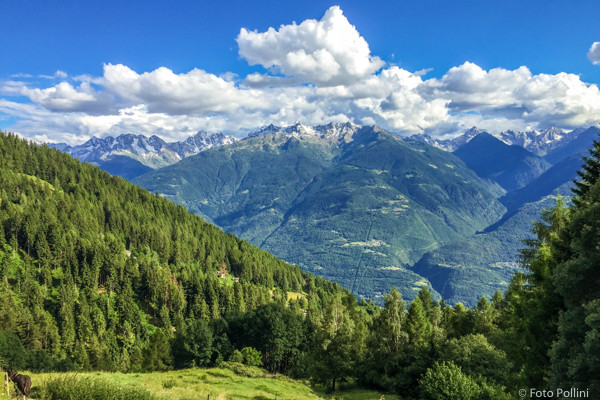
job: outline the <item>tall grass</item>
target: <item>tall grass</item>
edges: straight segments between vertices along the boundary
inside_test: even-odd
[[[43,400],[162,400],[148,390],[135,386],[123,386],[101,379],[89,377],[80,377],[76,375],[66,375],[47,380],[40,388],[36,398]]]

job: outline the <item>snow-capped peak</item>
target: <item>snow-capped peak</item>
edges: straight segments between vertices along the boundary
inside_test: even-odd
[[[262,136],[279,132],[289,135],[300,137],[318,137],[326,139],[343,136],[347,134],[356,132],[361,126],[348,122],[343,123],[331,122],[327,124],[312,126],[296,122],[295,124],[282,127],[271,124],[262,127],[246,136],[250,138]]]
[[[586,129],[576,129],[570,132],[554,127],[542,130],[522,131],[508,130],[497,133],[488,133],[509,145],[516,145],[524,148],[538,155],[544,155],[550,150],[575,138]],[[443,139],[433,138],[427,135],[414,135],[410,138],[422,141],[444,150],[452,152],[468,142],[474,137],[481,133],[486,132],[476,127],[472,127],[463,134],[451,139]]]
[[[93,137],[81,145],[71,147],[67,145],[61,145],[60,149],[83,161],[96,163],[116,155],[129,157],[139,161],[143,164],[154,168],[172,164],[184,158],[198,153],[209,148],[232,143],[238,139],[221,133],[211,134],[201,131],[195,135],[188,138],[184,141],[168,143],[157,136],[146,137],[140,134],[136,135],[131,133],[123,134],[116,137],[108,136],[104,138]],[[59,148],[58,144],[52,147]]]

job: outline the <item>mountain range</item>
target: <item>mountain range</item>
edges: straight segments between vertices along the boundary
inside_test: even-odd
[[[136,176],[154,169],[173,164],[185,158],[210,148],[233,143],[239,139],[222,133],[210,134],[204,131],[201,131],[183,141],[177,142],[167,142],[155,135],[148,137],[143,135],[125,134],[116,137],[108,136],[104,138],[93,137],[81,145],[71,146],[65,143],[48,144],[52,147],[67,153],[82,161],[91,163],[112,174],[121,176],[127,179],[132,179]]]
[[[82,160],[91,160],[102,168],[121,168],[121,174],[140,186],[178,203],[224,229],[308,271],[338,282],[360,296],[382,301],[381,295],[396,285],[407,299],[412,299],[419,288],[425,286],[451,303],[475,304],[481,295],[491,296],[497,288],[503,290],[518,267],[518,253],[541,209],[553,206],[552,194],[570,195],[569,189],[587,149],[599,133],[596,127],[565,132],[554,129],[526,132],[508,131],[493,135],[474,127],[457,138],[445,141],[425,137],[400,138],[378,128],[335,123],[313,127],[298,123],[287,127],[264,126],[241,140],[220,134],[210,135],[203,132],[183,142],[175,144],[141,136],[125,135],[115,138],[97,139],[65,150]]]
[[[585,129],[579,128],[571,131],[567,131],[552,127],[544,130],[520,131],[509,130],[496,133],[487,133],[495,137],[508,145],[515,145],[523,148],[539,156],[543,156],[549,151],[555,148],[562,146],[578,137]],[[410,137],[411,139],[425,142],[435,147],[452,152],[456,150],[484,131],[476,127],[473,127],[464,133],[455,137],[448,139],[441,139],[422,134],[414,135]]]

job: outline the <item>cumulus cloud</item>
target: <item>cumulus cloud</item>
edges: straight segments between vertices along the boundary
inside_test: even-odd
[[[449,108],[454,112],[460,112],[477,108],[482,109],[504,106],[514,90],[526,83],[531,76],[530,72],[525,66],[513,71],[497,68],[487,71],[470,62],[465,62],[462,66],[452,68],[440,79],[430,79],[420,90],[423,95],[430,99],[445,98],[450,99]]]
[[[232,113],[242,107],[256,108],[262,105],[261,97],[254,97],[252,91],[240,91],[232,80],[227,80],[199,69],[194,69],[188,73],[176,74],[168,68],[162,67],[150,72],[139,74],[128,67],[121,64],[116,65],[106,64],[104,68],[103,86],[129,104],[146,104],[151,112],[163,112],[174,114]]]
[[[69,82],[61,82],[53,87],[43,89],[23,87],[20,94],[28,96],[33,101],[43,106],[51,111],[62,112],[77,111],[86,112],[92,114],[98,114],[109,113],[114,110],[112,96],[105,92],[98,92],[88,83],[83,83],[77,88],[73,87]]]
[[[594,42],[590,48],[588,53],[587,56],[590,61],[595,65],[600,65],[600,42]]]
[[[472,63],[467,62],[460,66],[451,68],[441,79],[429,79],[419,90],[428,100],[432,101],[442,98],[449,99],[448,107],[451,113],[476,113],[488,118],[503,118],[536,125],[540,127],[555,126],[571,127],[581,125],[592,124],[600,120],[600,93],[597,86],[584,83],[577,75],[564,73],[553,75],[546,74],[532,75],[528,68],[523,67],[513,70],[498,68],[487,71]]]
[[[309,20],[260,33],[242,29],[237,38],[240,54],[251,64],[259,64],[278,74],[253,72],[243,78],[229,72],[218,75],[196,68],[182,74],[163,67],[148,72],[136,71],[123,64],[105,64],[102,76],[70,76],[57,73],[54,78],[61,80],[57,85],[45,87],[28,80],[0,80],[0,94],[11,97],[26,96],[33,103],[25,104],[0,98],[0,113],[18,119],[9,129],[35,139],[79,143],[92,136],[118,135],[124,133],[155,134],[167,140],[181,140],[199,130],[222,131],[243,136],[248,130],[266,124],[287,125],[298,121],[309,124],[322,124],[330,121],[377,125],[400,134],[426,133],[433,135],[445,135],[459,132],[474,125],[492,131],[511,129],[527,130],[552,126],[567,128],[600,123],[600,92],[597,86],[585,83],[577,75],[564,73],[535,75],[525,66],[512,70],[501,68],[486,70],[469,61],[452,68],[439,78],[425,79],[427,69],[411,72],[394,65],[384,66],[380,59],[371,55],[367,42],[347,20],[339,7],[331,7],[320,20]],[[591,51],[600,47],[595,42]]]
[[[34,140],[53,143],[64,142],[71,144],[81,144],[93,136],[101,137],[110,135],[115,136],[128,133],[142,133],[150,136],[154,134],[171,141],[176,141],[191,135],[202,129],[207,129],[213,131],[219,131],[225,128],[222,121],[214,120],[210,117],[184,116],[173,116],[162,113],[150,113],[145,105],[140,105],[121,109],[118,113],[106,115],[92,115],[79,112],[52,112],[39,105],[18,103],[0,99],[0,114],[10,115],[19,118],[18,122],[11,127],[9,131],[15,132]]]
[[[380,58],[371,56],[368,43],[348,21],[338,6],[330,7],[319,21],[311,19],[304,21],[300,24],[283,25],[277,30],[270,28],[265,32],[250,31],[242,28],[236,40],[239,47],[239,54],[252,65],[261,65],[266,68],[274,68],[282,74],[301,79],[307,82],[318,84],[338,84],[349,83],[368,76],[381,68],[385,64]]]

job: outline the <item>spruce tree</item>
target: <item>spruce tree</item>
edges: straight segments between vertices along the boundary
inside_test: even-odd
[[[592,185],[594,185],[600,176],[600,142],[594,139],[592,148],[588,150],[590,154],[588,157],[584,157],[584,163],[581,168],[583,168],[577,172],[581,180],[574,180],[575,187],[572,190],[576,196],[574,199],[575,204],[579,204],[580,200],[586,195]]]
[[[600,397],[600,358],[597,351],[600,347],[600,268],[600,250],[597,245],[600,241],[600,182],[597,181],[587,189],[584,200],[579,202],[572,215],[567,229],[570,254],[566,260],[561,260],[559,267],[553,271],[553,280],[556,296],[564,299],[564,309],[560,313],[558,321],[558,338],[554,342],[550,351],[551,365],[551,382],[559,387],[576,387],[582,389],[589,389],[590,397],[596,398]]]

